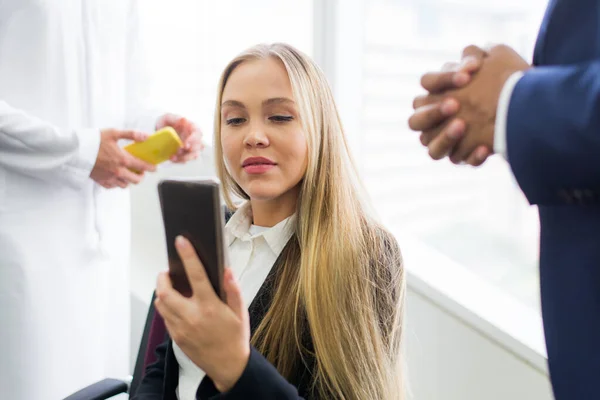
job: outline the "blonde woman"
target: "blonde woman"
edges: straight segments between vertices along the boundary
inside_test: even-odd
[[[403,399],[400,351],[404,296],[404,274],[397,242],[369,215],[331,92],[322,71],[308,57],[287,44],[259,45],[238,56],[226,67],[220,81],[215,121],[215,146],[217,165],[228,207],[235,212],[225,227],[231,268],[226,269],[224,285],[228,303],[221,302],[215,294],[193,249],[182,237],[177,239],[177,248],[184,262],[195,294],[187,299],[172,289],[167,273],[158,278],[156,307],[166,323],[170,338],[157,349],[158,361],[149,367],[135,399],[332,399]],[[240,206],[234,203],[233,196],[247,200]]]

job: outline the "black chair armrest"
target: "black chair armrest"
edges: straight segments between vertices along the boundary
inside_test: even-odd
[[[97,382],[82,389],[64,399],[65,400],[105,400],[122,393],[127,393],[129,385],[125,381],[114,379],[104,379],[104,380]]]

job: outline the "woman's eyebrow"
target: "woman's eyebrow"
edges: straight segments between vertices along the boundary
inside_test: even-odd
[[[221,107],[228,106],[241,108],[245,108],[244,104],[242,102],[235,100],[225,100],[221,105]]]
[[[281,104],[284,103],[294,104],[296,103],[292,100],[288,98],[284,97],[279,97],[275,98],[271,98],[264,101],[263,100],[263,105]]]
[[[275,98],[272,98],[262,101],[263,106],[278,104],[287,104],[294,105],[295,103],[294,101],[288,98],[284,97],[279,97]],[[221,107],[227,106],[241,108],[245,108],[245,106],[242,102],[235,100],[225,100],[221,105]]]

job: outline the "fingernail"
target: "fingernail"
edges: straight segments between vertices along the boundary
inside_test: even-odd
[[[476,157],[478,161],[480,161],[484,160],[487,155],[487,149],[479,149],[476,154]]]
[[[457,121],[452,121],[449,127],[449,129],[447,133],[448,137],[452,138],[453,139],[458,139],[462,137],[464,133],[462,125]]]
[[[451,115],[457,112],[458,109],[456,101],[449,99],[444,101],[443,102],[440,109],[443,114],[447,116]]]
[[[473,56],[468,56],[464,58],[461,63],[463,68],[468,67],[473,67],[477,65],[478,63],[478,59]]]
[[[469,81],[469,77],[470,78],[468,74],[464,72],[458,72],[453,75],[453,76],[452,80],[455,86],[460,86],[464,85]]]
[[[186,241],[183,236],[179,235],[178,235],[175,240],[175,244],[180,248],[185,248],[187,244]]]

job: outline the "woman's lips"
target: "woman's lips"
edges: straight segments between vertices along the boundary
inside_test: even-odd
[[[275,167],[275,165],[273,164],[249,164],[243,167],[246,173],[251,174],[261,174],[265,173]]]
[[[249,157],[241,164],[246,173],[251,174],[261,174],[265,173],[276,166],[276,163],[269,159],[264,157]]]

